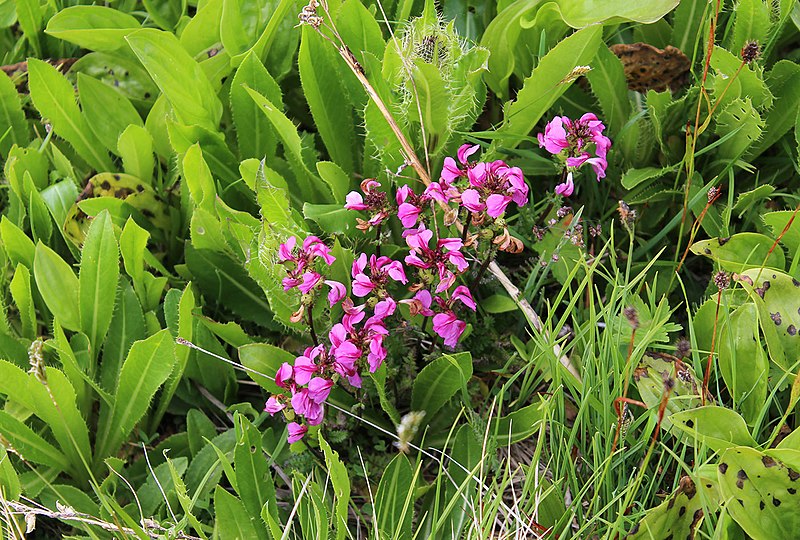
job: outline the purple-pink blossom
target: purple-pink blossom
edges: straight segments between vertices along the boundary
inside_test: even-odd
[[[565,116],[556,117],[546,124],[544,132],[537,135],[539,145],[552,154],[564,156],[567,169],[567,174],[564,181],[557,186],[555,192],[560,195],[570,197],[574,191],[574,178],[573,173],[585,164],[589,164],[592,168],[598,181],[606,176],[607,164],[607,152],[611,145],[610,139],[602,134],[605,128],[604,124],[592,113],[586,113],[579,119],[574,121]]]
[[[289,444],[297,442],[302,439],[308,430],[307,426],[299,424],[296,422],[290,422],[287,427],[288,431],[288,440]]]

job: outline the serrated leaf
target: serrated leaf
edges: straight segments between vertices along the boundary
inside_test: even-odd
[[[281,89],[263,65],[254,54],[248,53],[237,70],[231,85],[230,96],[231,109],[236,130],[240,158],[254,158],[261,159],[273,157],[276,151],[277,139],[271,123],[265,116],[259,112],[257,105],[247,92],[246,88],[250,88],[265,96],[270,102],[280,105],[282,102]]]
[[[137,111],[126,97],[106,84],[79,72],[78,77],[78,88],[84,115],[89,126],[106,149],[116,154],[118,150],[118,141],[122,133],[131,125],[143,127],[144,125]]]
[[[242,540],[250,540],[259,538],[257,531],[251,522],[247,510],[241,500],[226,491],[220,486],[216,486],[214,497],[215,523],[215,538],[226,538]]]
[[[722,136],[735,131],[735,133],[719,145],[717,152],[718,158],[730,160],[737,159],[759,139],[765,124],[758,112],[754,108],[749,98],[734,100],[722,109],[717,118],[716,133]]]
[[[109,212],[102,212],[92,220],[82,251],[78,294],[81,329],[88,337],[93,350],[93,357],[97,357],[109,327],[114,310],[116,289],[119,276],[119,252]]]
[[[64,327],[77,332],[80,328],[79,303],[78,299],[79,281],[72,269],[61,257],[48,247],[40,243],[36,247],[33,267],[37,287],[50,311],[56,316]]]
[[[73,87],[55,68],[46,62],[31,58],[28,62],[29,84],[31,99],[43,118],[51,123],[55,132],[73,146],[78,154],[92,167],[99,171],[108,171],[113,168],[108,156],[84,119],[76,102]]]
[[[335,506],[334,527],[336,532],[335,537],[338,540],[342,540],[347,537],[348,531],[347,523],[348,521],[348,507],[350,499],[350,483],[347,471],[337,452],[333,451],[319,430],[318,435],[321,450],[322,449],[328,473],[332,484],[335,497]]]
[[[72,6],[58,11],[49,21],[45,32],[53,37],[73,43],[83,48],[98,51],[112,52],[125,45],[124,37],[141,27],[136,18],[120,10],[102,6]]]
[[[22,108],[18,93],[14,84],[7,74],[3,73],[0,77],[0,136],[3,138],[0,141],[0,155],[7,157],[10,149],[13,144],[20,146],[26,145],[28,141],[28,128]]]

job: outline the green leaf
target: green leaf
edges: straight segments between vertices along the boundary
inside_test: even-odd
[[[374,373],[370,373],[369,376],[375,385],[376,391],[377,391],[381,407],[395,425],[399,425],[402,421],[401,416],[394,405],[389,399],[386,392],[387,367],[383,363]]]
[[[774,332],[789,362],[794,362],[800,355],[800,302],[800,281],[784,273],[776,271],[751,269],[741,273],[737,278],[740,283],[749,285],[751,295],[758,295],[760,301],[757,305],[763,306],[763,310],[759,310],[761,326],[771,353],[774,349],[771,345],[769,335]]]
[[[39,0],[16,0],[17,18],[24,35],[38,56],[42,56],[40,48],[38,35],[43,21],[43,15],[41,6]]]
[[[280,88],[255,54],[249,53],[244,59],[237,70],[232,82],[230,92],[230,104],[237,137],[240,158],[272,158],[275,154],[277,143],[277,137],[272,127],[272,123],[260,112],[258,106],[245,89],[249,87],[267,98],[272,104],[282,104],[282,97]]]
[[[101,418],[99,424],[96,461],[100,461],[106,457],[115,453],[147,411],[151,400],[158,389],[167,379],[172,371],[175,361],[173,340],[168,330],[162,330],[147,339],[133,344],[121,369],[115,394],[115,401],[111,410],[101,409]]]
[[[335,504],[335,536],[336,540],[342,540],[348,536],[348,506],[350,499],[350,483],[346,467],[340,459],[337,452],[333,451],[322,435],[322,431],[318,431],[318,435],[319,443],[324,455],[328,474],[332,485],[336,501]]]
[[[34,275],[37,287],[50,311],[56,316],[64,327],[77,332],[81,328],[78,297],[79,281],[72,269],[61,257],[48,247],[40,243],[35,247]]]
[[[497,418],[492,421],[491,429],[494,439],[499,446],[504,446],[524,440],[539,431],[541,422],[545,420],[548,404],[546,400],[542,400],[537,403],[533,403],[509,414],[505,416]]]
[[[721,373],[734,401],[735,408],[740,411],[749,425],[754,425],[766,400],[768,387],[769,361],[766,353],[762,347],[757,325],[752,323],[758,319],[757,307],[752,303],[746,303],[735,310],[727,321],[720,320],[718,360]]]
[[[215,524],[215,538],[221,538],[241,540],[259,539],[259,536],[242,501],[226,491],[221,486],[216,486],[214,496]]]
[[[679,487],[661,504],[647,511],[644,518],[624,537],[628,540],[648,540],[656,538],[695,538],[695,532],[704,518],[702,497],[697,496],[697,487],[690,477],[685,476],[680,479]]]
[[[732,101],[721,110],[717,117],[716,133],[722,136],[734,133],[722,142],[716,150],[718,158],[724,160],[733,160],[738,158],[749,148],[754,144],[761,135],[765,124],[761,117],[754,107],[749,98],[742,99],[741,98]]]
[[[245,89],[258,106],[259,110],[264,114],[271,123],[280,140],[297,179],[298,185],[294,191],[309,199],[309,202],[321,202],[319,193],[324,193],[323,199],[328,199],[329,195],[317,186],[325,185],[308,169],[303,157],[302,141],[295,126],[289,118],[263,95],[253,89],[245,87]]]
[[[186,249],[186,262],[196,282],[208,298],[229,309],[244,319],[263,325],[269,320],[269,307],[259,287],[247,273],[240,263],[223,253],[206,249],[195,249],[187,244]]]
[[[7,451],[4,447],[0,447],[0,490],[6,500],[16,500],[22,493],[19,478],[15,470],[8,457]],[[13,517],[9,519],[17,519]]]
[[[110,392],[117,388],[119,372],[124,361],[133,343],[147,337],[143,310],[134,290],[126,280],[122,280],[118,299],[103,348],[100,378],[101,383],[106,390]]]
[[[749,232],[735,234],[727,238],[718,238],[696,242],[690,247],[693,253],[706,256],[714,260],[723,270],[740,273],[749,268],[760,268],[764,266],[783,270],[785,264],[783,251],[779,249],[770,250],[774,241],[765,235]]]
[[[75,44],[83,48],[98,51],[112,52],[125,45],[125,37],[135,30],[140,29],[140,25],[136,18],[122,11],[108,7],[98,6],[72,6],[58,11],[50,20],[45,31],[49,35]]]
[[[36,338],[36,332],[37,328],[36,319],[36,313],[33,301],[33,296],[31,286],[31,277],[28,268],[21,263],[19,263],[14,271],[14,275],[9,285],[9,290],[19,313],[19,317],[22,327],[21,332],[22,336],[32,340]]]
[[[33,268],[36,248],[34,243],[27,235],[5,216],[0,217],[0,238],[4,249],[13,264],[23,264],[30,269]]]
[[[735,11],[735,20],[730,44],[727,48],[731,51],[737,52],[742,50],[743,46],[749,41],[755,41],[761,44],[766,44],[771,25],[770,16],[770,9],[766,3],[761,0],[738,0]]]
[[[222,105],[214,89],[200,66],[185,50],[174,34],[153,29],[142,29],[126,37],[127,42],[172,106],[179,120],[185,124],[196,124],[212,131],[217,129],[222,113]]]
[[[317,171],[322,179],[330,188],[336,201],[344,201],[351,189],[351,182],[350,177],[340,166],[335,163],[327,161],[318,161],[316,164]]]
[[[781,241],[788,249],[790,253],[796,253],[800,251],[800,216],[793,211],[775,211],[762,214],[762,219],[767,226],[769,226],[773,234],[776,238],[782,234]]]
[[[292,364],[295,358],[295,355],[278,347],[265,343],[253,343],[242,346],[238,348],[239,361],[246,367],[256,372],[248,371],[248,376],[268,392],[275,394],[279,393],[283,390],[275,384],[273,380],[265,378],[269,377],[273,378],[281,364],[285,362]],[[258,372],[266,376],[266,377],[257,374]]]
[[[582,28],[596,23],[613,24],[628,21],[643,23],[652,23],[662,18],[679,4],[679,0],[645,0],[638,2],[631,2],[627,0],[605,0],[601,2],[594,0],[557,0],[564,21],[573,28]]]
[[[355,150],[356,142],[354,112],[342,82],[342,78],[338,70],[334,51],[326,39],[308,25],[302,27],[302,36],[298,58],[298,66],[304,95],[309,105],[314,121],[331,158],[347,172],[352,173],[355,165]],[[334,95],[338,99],[330,99]]]
[[[572,83],[561,83],[577,65],[587,65],[596,54],[601,44],[602,28],[598,26],[592,26],[578,31],[562,41],[545,55],[524,83],[515,100],[505,107],[504,123],[497,131],[498,139],[495,144],[513,148],[520,144],[525,137],[529,137],[531,132],[542,117]]]
[[[795,468],[800,452],[786,450],[763,453],[751,448],[734,447],[729,449],[721,456],[717,474],[720,493],[727,502],[726,508],[728,512],[750,537],[756,540],[766,540],[778,538],[792,538],[800,528],[800,514],[796,510],[800,502],[797,479],[800,474]],[[776,454],[780,452],[788,452],[787,456],[794,457],[795,463],[790,464],[768,454]]]
[[[493,313],[493,314],[510,312],[518,309],[518,305],[513,299],[506,295],[502,294],[495,294],[481,301],[481,307],[488,313]]]
[[[199,144],[196,143],[189,148],[184,155],[182,162],[183,177],[186,181],[192,199],[195,205],[208,211],[213,213],[216,199],[216,189],[211,171],[203,157],[203,153]]]
[[[429,420],[460,388],[465,387],[472,375],[473,368],[471,353],[463,352],[450,355],[446,354],[430,363],[422,369],[414,381],[412,392],[411,409],[417,411],[425,411]]]
[[[414,474],[408,460],[404,454],[398,453],[392,460],[383,472],[375,497],[375,514],[377,521],[377,531],[391,531],[393,538],[406,539],[411,539],[411,534],[413,507],[413,480]]]
[[[122,158],[123,168],[126,173],[138,178],[148,185],[152,185],[152,179],[155,162],[153,154],[153,138],[146,129],[138,125],[133,124],[127,126],[119,136],[115,152]]]
[[[101,149],[101,144],[94,135],[81,113],[76,101],[72,84],[52,66],[46,62],[32,58],[28,60],[29,83],[31,99],[43,118],[51,123],[55,132],[73,146],[78,154],[92,167],[99,171],[112,171],[112,164],[106,152]]]
[[[675,427],[689,435],[684,441],[694,446],[703,444],[715,451],[720,451],[737,446],[743,446],[756,447],[757,443],[750,434],[743,418],[737,413],[727,408],[712,405],[708,405],[699,408],[678,412],[671,415],[670,420]]]
[[[69,470],[70,465],[65,455],[26,425],[22,422],[5,411],[0,411],[0,433],[10,442],[13,447],[25,460],[61,470]]]
[[[22,108],[18,93],[14,84],[7,74],[3,73],[0,77],[0,138],[0,155],[7,157],[11,146],[15,144],[19,146],[25,146],[29,140],[28,133],[28,128]]]
[[[106,84],[79,72],[77,80],[81,103],[86,121],[103,146],[113,153],[117,154],[120,135],[131,125],[145,127],[136,110],[127,98],[119,92]],[[113,114],[108,113],[113,110]]]
[[[611,137],[619,133],[626,123],[630,115],[631,109],[625,73],[620,59],[607,47],[598,47],[595,59],[591,64],[592,70],[586,75],[591,85],[592,92],[597,98],[603,112],[603,118],[607,126]],[[631,189],[628,185],[624,187]]]
[[[92,220],[82,251],[79,279],[79,307],[81,330],[87,335],[93,349],[93,356],[97,356],[107,333],[114,310],[116,289],[119,276],[119,253],[109,212],[102,212]]]
[[[275,488],[267,460],[262,448],[261,433],[250,421],[241,414],[237,413],[234,418],[236,428],[237,440],[234,450],[234,466],[238,493],[247,512],[250,523],[257,532],[259,538],[269,538],[265,526],[260,517],[262,508],[268,505],[273,516],[278,516],[278,511],[275,497]]]
[[[779,60],[766,77],[769,89],[775,97],[774,103],[765,116],[765,128],[758,142],[750,148],[747,158],[752,159],[762,153],[776,142],[795,126],[797,116],[800,111],[800,67],[797,63],[787,60]]]
[[[305,218],[318,224],[321,230],[330,235],[342,234],[346,236],[354,236],[357,232],[359,237],[361,232],[357,228],[357,213],[345,208],[340,204],[317,204],[305,203],[303,206],[303,214]]]
[[[448,140],[450,133],[450,105],[453,101],[453,97],[446,84],[437,66],[425,62],[417,59],[414,63],[411,73],[414,92],[413,102],[417,105],[418,109],[408,114],[409,121],[414,124],[419,123],[426,134],[426,142],[430,153],[437,153]]]

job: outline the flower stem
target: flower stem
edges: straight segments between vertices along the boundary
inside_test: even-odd
[[[496,252],[496,248],[492,247],[488,253],[486,258],[479,269],[472,283],[469,288],[470,292],[474,293],[483,275],[490,264],[494,259]]]
[[[381,256],[381,243],[380,239],[381,237],[381,233],[382,223],[379,223],[376,227],[376,238],[375,236],[376,248],[375,250],[377,258]]]
[[[472,213],[467,213],[467,215],[466,219],[464,223],[462,234],[462,243],[465,243],[468,235],[468,230],[470,226],[472,217]]]
[[[314,346],[318,346],[319,344],[317,336],[315,331],[313,317],[313,304],[311,304],[308,309],[308,322],[310,333]]]

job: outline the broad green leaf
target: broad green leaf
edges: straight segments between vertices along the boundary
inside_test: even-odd
[[[472,375],[472,358],[469,352],[446,354],[425,366],[415,378],[412,391],[411,409],[417,411],[425,411],[429,419],[461,388],[465,387]]]
[[[679,487],[661,504],[647,511],[644,518],[624,537],[630,540],[648,540],[656,538],[694,538],[696,530],[702,522],[704,516],[702,498],[697,496],[697,487],[690,477],[685,476],[680,479]]]
[[[509,296],[502,294],[495,294],[481,301],[481,306],[486,312],[495,314],[498,313],[504,313],[517,310],[518,308],[517,303]]]
[[[4,447],[0,447],[0,491],[6,500],[14,500],[18,498],[22,492],[19,478],[15,470],[8,457],[7,451]],[[14,516],[9,519],[16,519]]]
[[[72,66],[70,73],[83,73],[112,87],[124,95],[137,107],[148,108],[152,106],[159,95],[158,87],[139,61],[128,52],[119,51],[111,53],[97,52],[88,54],[82,57]]]
[[[342,82],[342,78],[337,68],[337,60],[335,52],[326,39],[306,24],[302,29],[302,36],[298,59],[298,66],[304,95],[308,103],[317,128],[332,160],[348,172],[352,173],[355,165],[356,143],[354,112]],[[337,95],[337,99],[330,98]]]
[[[119,253],[110,216],[107,212],[103,212],[92,220],[82,251],[79,279],[79,308],[81,329],[88,337],[93,349],[93,356],[97,357],[109,327],[114,310],[116,289],[119,276]]]
[[[257,105],[246,91],[248,87],[258,92],[267,98],[272,104],[282,104],[282,97],[280,88],[255,54],[250,53],[246,56],[238,68],[231,84],[230,95],[230,105],[235,126],[240,159],[255,158],[259,159],[270,158],[274,156],[277,144],[277,139],[271,123],[264,115],[259,112]]]
[[[50,311],[56,316],[64,327],[77,332],[81,328],[79,306],[79,281],[72,269],[61,257],[48,247],[40,243],[35,247],[34,274],[37,287]]]
[[[34,244],[29,237],[5,216],[0,217],[0,240],[6,253],[13,264],[23,264],[31,270],[34,265],[34,260],[36,248]]]
[[[398,453],[384,470],[375,495],[375,514],[377,521],[377,531],[391,531],[392,536],[402,540],[411,538],[411,534],[413,507],[413,479],[414,475],[411,465],[404,454]]]
[[[763,307],[759,317],[762,329],[772,352],[773,348],[770,343],[770,334],[774,332],[790,364],[800,358],[800,285],[800,281],[784,273],[776,271],[751,269],[743,272],[736,278],[740,283],[747,284],[758,297],[758,305]]]
[[[37,328],[36,319],[36,313],[33,301],[33,297],[30,272],[26,266],[19,262],[14,272],[14,275],[9,285],[9,290],[19,313],[19,317],[21,324],[22,336],[32,340],[36,338],[36,332]]]
[[[718,158],[724,160],[735,160],[754,144],[761,135],[765,124],[758,112],[754,108],[749,98],[733,100],[720,111],[717,117],[716,133],[722,136],[732,134],[720,144],[716,151]]]
[[[582,28],[597,23],[612,24],[627,21],[632,21],[640,23],[652,23],[662,18],[679,4],[679,0],[646,0],[639,2],[632,2],[625,0],[557,0],[564,21],[573,28]]]
[[[738,55],[732,53],[721,47],[715,47],[711,57],[710,64],[716,75],[711,81],[711,86],[719,101],[718,109],[738,99],[748,98],[756,109],[766,108],[773,104],[774,97],[768,86],[762,78],[761,71],[748,65],[742,67],[742,62]],[[730,84],[724,96],[721,95],[723,90]],[[732,83],[728,79],[736,77]]]
[[[125,45],[124,37],[141,27],[136,18],[120,10],[101,6],[72,6],[58,11],[50,20],[45,31],[49,35],[75,44],[83,48],[98,51],[111,52]]]
[[[127,126],[119,136],[115,152],[122,158],[123,168],[126,173],[138,178],[148,185],[152,185],[152,179],[155,162],[153,151],[153,138],[144,127],[134,124]]]
[[[541,422],[544,421],[547,413],[548,402],[544,400],[526,406],[505,416],[494,419],[490,427],[491,431],[497,444],[503,446],[515,443],[526,439],[535,433],[539,431]]]
[[[513,148],[520,144],[525,137],[530,137],[530,133],[545,113],[567,89],[571,83],[561,83],[576,66],[587,65],[596,54],[601,44],[602,30],[598,25],[578,31],[562,41],[545,55],[524,83],[515,100],[505,107],[504,124],[497,130],[498,138],[496,144]]]
[[[350,499],[350,483],[347,471],[337,452],[333,451],[319,430],[318,435],[319,443],[324,455],[329,478],[330,478],[336,500],[335,505],[334,527],[336,532],[335,537],[338,540],[342,540],[347,537],[348,531],[347,523],[348,521],[348,506]]]
[[[316,165],[317,171],[324,182],[328,184],[336,201],[344,201],[351,189],[351,182],[350,177],[337,163],[326,161],[319,161]]]
[[[739,52],[748,41],[755,41],[761,44],[766,43],[771,24],[770,18],[771,16],[769,6],[762,0],[739,0],[736,5],[735,14],[735,19],[731,41],[727,48],[731,51]]]
[[[587,75],[593,93],[597,98],[603,113],[603,117],[611,137],[619,133],[629,118],[631,109],[624,69],[619,58],[606,47],[599,47],[595,58],[591,65],[592,69]],[[623,184],[628,189],[632,188],[624,184],[624,179]]]
[[[215,538],[224,538],[234,540],[250,540],[259,538],[257,531],[251,521],[251,517],[248,512],[242,501],[226,491],[220,486],[216,486],[214,497],[215,523]]]
[[[736,233],[730,237],[698,241],[691,245],[691,250],[694,254],[707,256],[719,264],[722,269],[732,272],[741,272],[749,268],[759,268],[763,266],[779,269],[783,269],[785,264],[783,251],[778,247],[769,252],[775,241],[764,235],[752,232]]]
[[[267,379],[267,377],[273,378],[281,364],[285,362],[292,364],[295,358],[295,355],[276,346],[265,343],[253,343],[238,347],[239,362],[251,371],[247,371],[248,376],[256,382],[269,393],[278,393],[282,391],[271,379]]]
[[[78,190],[74,182],[70,179],[66,179],[52,185],[41,191],[41,196],[59,229],[63,227],[70,209],[79,195]]]
[[[249,520],[252,526],[258,533],[258,538],[268,538],[265,524],[261,520],[260,516],[262,508],[267,505],[274,516],[278,516],[278,511],[275,496],[275,489],[266,456],[262,448],[261,434],[257,428],[241,414],[237,413],[234,418],[236,428],[237,440],[234,450],[234,466],[238,493],[247,512]]]
[[[144,125],[137,111],[126,97],[108,85],[79,72],[77,80],[81,103],[86,121],[103,146],[114,154],[118,153],[118,142],[121,134],[131,125],[143,128]]]
[[[39,0],[16,0],[17,18],[24,35],[38,56],[41,56],[41,52],[38,35],[40,31],[44,16],[42,10]]]
[[[174,34],[153,29],[143,29],[127,36],[126,40],[172,106],[179,120],[186,124],[195,124],[213,131],[217,129],[222,113],[222,105],[211,84],[200,66],[184,49]]]
[[[211,171],[203,157],[203,153],[199,144],[193,144],[186,152],[183,157],[182,164],[183,177],[189,188],[190,194],[194,204],[210,212],[214,212],[214,205],[216,198],[216,189]]]
[[[14,84],[7,74],[3,73],[0,77],[0,138],[0,155],[7,157],[10,149],[13,144],[20,146],[26,145],[28,141],[28,128],[22,108],[19,95]]]
[[[750,434],[743,418],[737,413],[730,409],[712,405],[707,405],[699,408],[678,412],[671,415],[670,420],[675,427],[689,435],[683,440],[692,445],[705,445],[715,451],[720,451],[737,446],[743,446],[756,447],[757,443]]]
[[[800,495],[797,484],[800,473],[789,464],[751,448],[733,447],[724,452],[719,461],[718,472],[718,484],[728,512],[750,537],[756,540],[764,540],[793,537],[800,528],[800,514],[796,510],[800,504]]]
[[[287,157],[297,178],[298,185],[295,189],[296,193],[301,194],[311,202],[321,202],[330,195],[318,186],[324,185],[308,168],[303,157],[302,141],[295,126],[289,118],[264,96],[252,89],[245,87],[245,89],[258,106],[259,110],[264,114],[271,123],[281,142]]]
[[[111,410],[101,410],[101,418],[98,431],[96,460],[101,460],[115,452],[130,434],[137,423],[147,411],[151,400],[158,389],[167,379],[173,368],[175,361],[173,340],[168,330],[162,330],[146,339],[133,344],[121,369],[115,394],[115,402]]]
[[[800,214],[795,214],[794,211],[774,211],[762,214],[762,219],[767,226],[769,226],[773,234],[776,238],[781,235],[781,242],[789,249],[789,253],[796,253],[800,252]]]
[[[186,262],[197,284],[208,298],[225,307],[245,319],[260,324],[266,324],[269,319],[269,306],[260,288],[247,273],[240,263],[223,253],[206,249],[195,249],[187,245],[186,252]]]
[[[65,455],[22,422],[5,411],[0,411],[0,433],[10,442],[13,447],[25,460],[61,470],[67,470],[71,467]]]
[[[384,54],[385,44],[380,27],[373,14],[360,0],[345,0],[339,9],[336,22],[339,33],[344,41],[357,57],[361,58],[361,52],[368,52],[380,59]]]
[[[795,126],[797,116],[800,111],[800,67],[797,63],[787,60],[779,60],[767,75],[766,79],[769,89],[775,97],[773,105],[764,116],[765,128],[758,142],[751,147],[746,158],[753,159],[775,143],[791,129]]]
[[[683,52],[691,59],[696,59],[695,53],[699,40],[702,39],[704,43],[707,36],[700,28],[704,28],[706,11],[714,8],[705,0],[684,0],[679,3],[677,8],[674,13],[672,37],[670,43]]]
[[[357,213],[345,208],[340,204],[317,204],[305,203],[303,206],[303,215],[307,219],[317,223],[322,231],[330,235],[342,234],[346,236],[361,236],[361,232],[357,228],[358,223],[357,221],[358,217]]]
[[[100,141],[96,138],[83,116],[76,102],[73,88],[66,78],[47,62],[32,58],[28,60],[29,83],[31,99],[43,118],[52,124],[54,131],[74,147],[76,151],[90,166],[99,171],[108,171],[113,169],[108,155],[101,147]]]
[[[720,321],[718,359],[720,370],[727,387],[733,398],[735,408],[740,411],[749,425],[753,425],[757,420],[760,412],[765,403],[768,389],[769,361],[760,341],[759,326],[753,323],[758,319],[757,307],[752,303],[746,303],[735,310],[727,321]]]
[[[416,109],[408,113],[409,121],[415,124],[420,124],[425,133],[427,146],[430,153],[437,153],[448,140],[450,133],[450,111],[449,107],[453,102],[453,97],[437,67],[417,59],[412,69],[412,86],[414,90],[413,102],[417,105]]]

